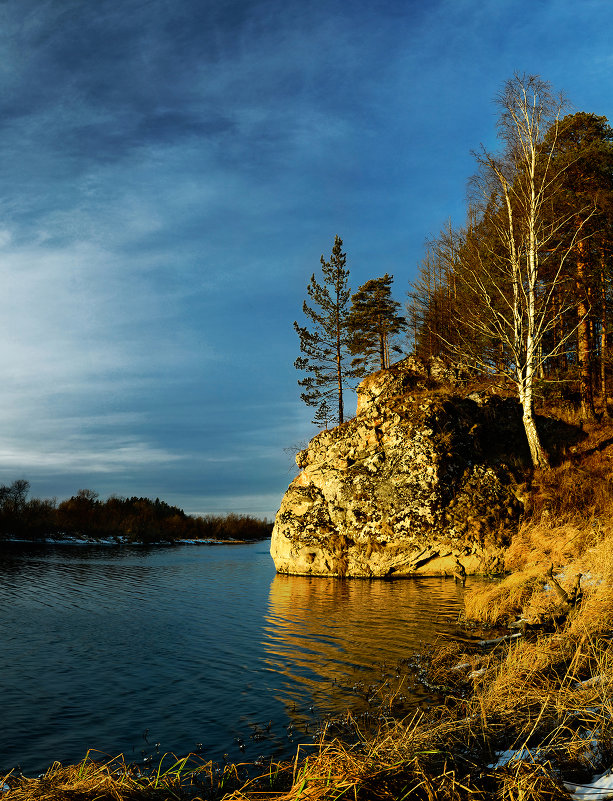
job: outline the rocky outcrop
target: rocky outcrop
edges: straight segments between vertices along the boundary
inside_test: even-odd
[[[275,522],[270,549],[278,572],[291,574],[378,577],[454,574],[458,559],[468,573],[489,572],[501,568],[504,552],[523,508],[515,475],[520,475],[527,458],[520,408],[516,401],[485,393],[468,394],[460,390],[461,376],[456,369],[441,376],[442,365],[435,363],[438,376],[411,358],[367,378],[358,388],[357,417],[331,430],[320,432],[296,458],[300,472],[285,494]]]

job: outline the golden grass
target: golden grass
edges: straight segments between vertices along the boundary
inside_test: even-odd
[[[436,719],[419,713],[406,722],[390,722],[381,728],[375,737],[366,736],[355,728],[356,741],[350,745],[337,739],[328,741],[324,738],[315,754],[297,762],[292,787],[288,792],[275,796],[276,801],[336,801],[341,798],[366,798],[372,801],[389,801],[409,798],[462,800],[469,791],[471,798],[486,798],[475,785],[472,789],[465,782],[471,782],[466,762],[459,771],[449,746],[461,744],[456,734],[463,729],[456,719]],[[255,798],[247,788],[228,797],[228,801],[244,801]]]
[[[609,585],[602,585],[584,590],[584,597],[580,614],[573,616],[569,621],[569,631],[574,634],[580,632],[595,636],[613,631],[613,588]]]
[[[206,762],[191,754],[179,759],[170,754],[164,756],[156,768],[144,773],[135,765],[126,763],[122,757],[113,758],[95,757],[89,752],[78,765],[64,766],[56,762],[39,778],[15,777],[12,773],[0,779],[0,787],[9,788],[0,792],[1,801],[168,801],[188,798],[192,799],[212,796],[220,799],[227,786],[240,786],[243,782],[235,765],[226,765],[221,771],[210,761]]]
[[[465,614],[467,619],[477,621],[488,626],[496,626],[519,614],[532,599],[535,594],[541,592],[545,582],[545,568],[542,564],[532,566],[520,572],[511,574],[498,583],[475,590],[468,590],[465,599]]]
[[[584,520],[555,525],[546,517],[541,517],[538,522],[529,521],[522,524],[505,553],[505,566],[508,571],[516,571],[528,566],[544,565],[546,570],[551,564],[563,565],[581,555],[594,540],[595,528],[593,524]]]

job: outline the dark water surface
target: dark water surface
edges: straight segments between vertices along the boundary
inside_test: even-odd
[[[450,579],[419,579],[391,582],[276,576],[266,542],[245,545],[160,547],[54,546],[0,545],[0,773],[18,765],[27,776],[39,773],[55,760],[77,762],[89,748],[135,760],[169,750],[180,755],[199,749],[209,758],[220,761],[226,753],[232,761],[293,754],[297,740],[310,738],[316,719],[366,705],[356,692],[356,684],[373,681],[382,674],[381,663],[394,664],[441,636],[460,636],[455,623],[462,608],[462,589]],[[427,696],[413,689],[415,702]]]

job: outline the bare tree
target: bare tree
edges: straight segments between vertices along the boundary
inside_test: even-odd
[[[549,465],[535,422],[533,405],[534,381],[545,362],[562,351],[573,332],[553,338],[549,335],[557,316],[550,313],[555,298],[558,316],[572,306],[572,298],[565,298],[565,262],[581,240],[582,226],[576,227],[571,237],[563,236],[577,211],[553,215],[555,195],[559,190],[560,170],[554,161],[560,119],[566,104],[563,97],[554,94],[550,85],[536,76],[515,76],[505,86],[497,101],[500,108],[499,135],[506,148],[500,157],[483,148],[477,156],[480,169],[472,184],[479,195],[477,221],[466,230],[461,247],[454,254],[458,275],[468,293],[479,301],[462,310],[462,327],[473,335],[462,339],[455,351],[480,369],[505,375],[515,384],[523,412],[523,421],[533,465],[543,468]],[[483,341],[489,342],[504,358],[483,347]]]

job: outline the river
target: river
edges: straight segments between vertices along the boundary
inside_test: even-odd
[[[462,607],[462,587],[442,578],[392,581],[339,580],[276,575],[266,542],[242,545],[154,547],[0,544],[0,690],[1,694],[0,773],[17,766],[27,775],[37,775],[55,760],[71,763],[80,760],[90,748],[112,757],[122,752],[129,761],[155,759],[157,754],[199,752],[210,759],[239,761],[292,755],[297,742],[312,741],[318,720],[353,709],[357,714],[369,708],[362,688],[378,682],[395,665],[439,637],[460,637],[456,622]],[[429,702],[427,691],[409,682],[404,690],[409,705]]]

